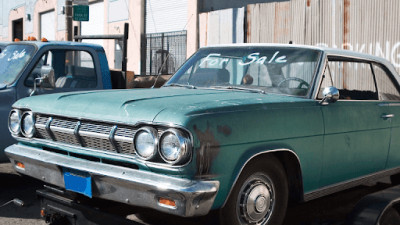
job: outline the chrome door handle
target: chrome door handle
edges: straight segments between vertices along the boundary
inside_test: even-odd
[[[385,114],[381,116],[381,118],[386,119],[392,118],[396,116],[393,114]]]

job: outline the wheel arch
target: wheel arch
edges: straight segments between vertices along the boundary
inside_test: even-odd
[[[259,160],[263,158],[272,156],[276,158],[282,165],[284,167],[288,182],[289,194],[289,202],[298,202],[304,200],[304,192],[303,187],[302,172],[299,158],[295,152],[289,149],[276,149],[272,150],[268,150],[264,151],[254,154],[247,158],[243,164],[238,165],[239,169],[233,182],[226,198],[222,206],[224,207],[230,196],[240,176],[245,168],[249,166],[253,162]]]

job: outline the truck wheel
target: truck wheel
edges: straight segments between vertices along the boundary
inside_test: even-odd
[[[258,224],[263,225],[278,225],[282,224],[286,211],[288,199],[288,186],[287,177],[283,167],[279,161],[271,156],[257,161],[246,167],[240,176],[224,208],[221,209],[220,219],[223,224],[230,225]]]

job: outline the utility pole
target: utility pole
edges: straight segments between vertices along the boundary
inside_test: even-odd
[[[72,19],[72,0],[65,0],[65,14],[66,18],[65,19],[66,23],[66,27],[65,40],[68,41],[72,41],[73,32]]]

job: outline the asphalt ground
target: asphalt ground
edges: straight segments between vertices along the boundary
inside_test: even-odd
[[[341,225],[351,211],[359,200],[366,195],[390,187],[390,182],[385,180],[380,182],[358,187],[341,192],[322,198],[308,202],[289,206],[284,225]],[[43,188],[43,183],[25,176],[21,176],[15,173],[10,163],[0,164],[0,206],[16,198],[22,200],[25,205],[20,207],[12,203],[0,208],[0,225],[42,225],[47,224],[40,218],[40,204],[36,196],[36,190]],[[198,225],[202,224],[213,225],[218,225],[218,220],[215,212],[211,212],[209,216],[189,219],[175,217],[149,210],[145,210],[137,214],[128,215],[128,219],[132,220],[133,225],[143,224],[148,225]]]

